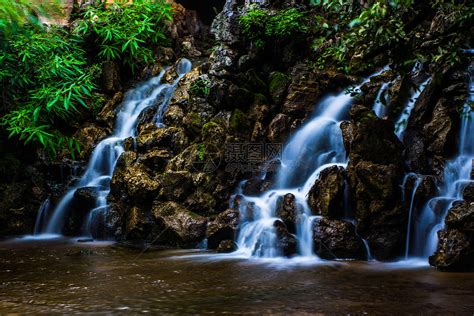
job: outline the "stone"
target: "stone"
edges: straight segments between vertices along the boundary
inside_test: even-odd
[[[283,256],[287,257],[291,257],[297,254],[297,240],[295,236],[289,233],[284,223],[280,220],[276,220],[273,225],[275,229],[277,239],[276,243],[276,247],[280,250]]]
[[[268,132],[267,136],[269,140],[273,143],[279,143],[283,142],[286,138],[290,131],[290,118],[287,114],[279,113],[273,119],[270,123],[268,127]]]
[[[237,246],[233,240],[225,240],[221,241],[217,249],[217,252],[220,253],[230,253],[236,250],[237,250]]]
[[[160,189],[158,197],[162,200],[183,201],[193,190],[193,186],[191,174],[187,171],[167,171],[157,176],[157,179],[160,184]]]
[[[78,143],[81,149],[79,156],[80,159],[87,159],[91,154],[96,144],[107,136],[106,132],[101,128],[91,124],[89,124],[79,129],[73,136]]]
[[[296,227],[302,213],[302,209],[301,205],[298,205],[294,195],[290,193],[288,193],[283,196],[278,198],[276,208],[276,216],[282,220],[286,227],[289,233],[296,234]]]
[[[159,128],[154,124],[150,123],[145,126],[139,134],[136,141],[137,145],[137,149],[140,151],[146,151],[153,148],[168,148],[176,152],[179,152],[187,146],[188,140],[182,128],[171,127]]]
[[[215,37],[218,42],[222,42],[231,45],[237,44],[240,40],[240,34],[241,32],[239,20],[239,15],[238,8],[240,4],[241,0],[230,0],[225,3],[223,10],[216,17],[213,22],[211,26],[211,32]]]
[[[341,167],[334,166],[322,170],[318,178],[311,189],[308,194],[308,203],[314,214],[319,214],[330,219],[340,219],[344,217],[345,183],[346,174],[345,169]]]
[[[462,231],[474,231],[474,202],[461,201],[463,202],[456,202],[450,209],[445,219],[445,225],[450,229],[458,229]]]
[[[438,232],[438,236],[439,240],[437,249],[434,255],[429,257],[429,263],[438,269],[444,271],[455,271],[459,272],[464,271],[474,271],[474,246],[472,242],[473,238],[472,232],[469,233],[461,231],[457,229],[444,229]]]
[[[272,72],[269,77],[269,92],[272,99],[275,103],[276,104],[282,104],[286,95],[289,83],[289,78],[286,74],[279,72]]]
[[[151,212],[156,224],[158,225],[161,236],[157,239],[156,243],[162,243],[183,246],[192,246],[203,240],[205,237],[207,222],[206,218],[200,216],[187,210],[185,207],[175,202],[168,201],[170,202],[158,202],[154,204]]]
[[[218,248],[220,243],[225,240],[234,240],[235,238],[240,216],[238,211],[233,209],[227,209],[226,211],[219,214],[213,221],[209,222],[206,232],[207,240],[209,249],[214,249]]]
[[[367,259],[367,256],[363,242],[359,236],[357,236],[354,225],[345,221],[337,220],[333,220],[325,218],[316,219],[313,224],[313,244],[315,253],[320,257],[324,259],[334,260],[335,259]]]

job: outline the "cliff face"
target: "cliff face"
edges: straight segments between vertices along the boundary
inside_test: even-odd
[[[241,180],[249,179],[243,188],[246,194],[258,195],[272,186],[274,172],[270,171],[263,180],[258,176],[265,166],[264,156],[254,161],[234,161],[229,158],[231,150],[249,150],[243,144],[281,144],[312,115],[316,101],[329,93],[338,91],[360,80],[333,68],[319,69],[313,65],[315,57],[308,40],[301,34],[261,48],[244,37],[239,17],[247,13],[250,4],[245,1],[228,0],[210,26],[207,20],[211,13],[186,9],[191,6],[188,0],[176,5],[176,17],[169,30],[174,45],[155,66],[144,70],[141,77],[158,74],[161,65],[170,64],[178,57],[187,57],[194,62],[194,69],[182,79],[164,116],[165,128],[155,127],[152,115],[142,114],[135,146],[128,146],[120,158],[111,182],[111,192],[108,198],[110,209],[108,219],[94,232],[97,238],[111,237],[123,242],[140,243],[144,242],[177,247],[195,246],[207,236],[210,249],[232,250],[239,216],[238,203],[230,204],[231,197]],[[341,126],[349,162],[346,170],[327,170],[315,183],[308,199],[314,213],[322,215],[324,220],[314,227],[315,244],[342,257],[363,258],[362,238],[366,240],[378,260],[391,260],[404,254],[409,215],[404,176],[411,171],[431,178],[431,183],[442,181],[445,163],[456,154],[461,108],[467,93],[467,63],[463,60],[440,69],[430,67],[429,60],[416,72],[398,73],[388,70],[364,84],[347,120]],[[39,152],[33,160],[17,154],[12,158],[16,167],[3,170],[1,215],[5,220],[0,228],[3,234],[31,233],[37,208],[48,195],[54,202],[80,171],[95,144],[110,132],[127,83],[113,69],[117,65],[109,65],[105,85],[110,94],[108,102],[96,118],[77,128],[76,136],[82,140],[84,147],[79,164],[68,160],[50,162]],[[430,263],[447,269],[467,268],[474,248],[471,242],[472,202],[468,191],[465,201],[454,206],[446,220],[447,228],[440,233],[440,247]],[[436,15],[426,15],[420,42],[412,45],[430,45],[435,25],[439,39],[449,35],[449,19],[443,19]],[[397,136],[397,120],[413,91],[408,81],[418,86],[428,77],[432,78],[416,100],[408,120],[402,142]],[[304,10],[315,10],[304,1],[266,1],[264,9],[274,12],[294,6]],[[420,211],[423,202],[436,194],[435,185],[426,182],[415,191]],[[391,83],[384,99],[385,114],[378,118],[372,110],[378,93],[386,82]],[[355,222],[349,224],[343,221],[341,198],[342,192],[348,192]],[[293,241],[288,233],[293,220],[288,220],[277,228],[285,234],[286,249],[291,249]],[[386,56],[382,51],[377,58],[379,67],[393,56]],[[169,82],[176,78],[172,70],[163,77]],[[290,201],[285,214],[293,213]],[[212,162],[212,169],[203,162]]]

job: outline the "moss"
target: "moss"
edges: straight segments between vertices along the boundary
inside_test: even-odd
[[[218,141],[222,138],[225,133],[225,131],[221,124],[216,123],[215,121],[211,121],[203,125],[201,132],[202,138],[204,142],[208,142],[213,143]]]
[[[258,93],[256,94],[254,94],[254,104],[260,105],[263,104],[268,104],[268,100],[266,96],[262,94]]]
[[[248,131],[250,127],[247,117],[245,113],[238,109],[235,109],[232,114],[230,120],[230,128],[234,130],[234,131],[243,132]]]
[[[273,72],[270,76],[270,80],[269,91],[272,95],[277,93],[283,89],[285,89],[287,85],[289,82],[289,78],[286,74],[279,72]]]

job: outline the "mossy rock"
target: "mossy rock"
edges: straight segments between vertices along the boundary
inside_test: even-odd
[[[238,132],[245,133],[243,132],[248,132],[250,129],[250,124],[245,113],[238,109],[235,109],[232,113],[230,120],[230,128],[235,131]]]
[[[288,85],[289,85],[290,79],[286,74],[279,72],[274,72],[270,74],[269,83],[269,92],[274,102],[278,104],[283,103],[284,99]]]
[[[226,135],[225,128],[223,124],[220,124],[214,121],[211,121],[203,125],[201,132],[203,142],[213,144],[221,144],[225,142]]]
[[[268,98],[264,95],[260,93],[256,93],[255,95],[254,93],[254,105],[268,104]]]

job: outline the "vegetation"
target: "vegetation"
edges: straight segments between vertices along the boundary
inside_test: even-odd
[[[244,35],[258,47],[262,47],[267,43],[273,40],[285,40],[298,33],[305,33],[307,30],[305,13],[301,12],[294,8],[283,10],[276,13],[272,13],[266,10],[255,7],[252,7],[246,14],[240,17],[240,22]]]
[[[94,110],[101,106],[100,99],[96,94],[99,88],[98,79],[100,75],[101,60],[120,60],[133,70],[141,63],[150,63],[155,53],[154,49],[165,42],[164,28],[171,17],[171,7],[163,0],[151,1],[136,1],[132,4],[115,4],[106,10],[104,2],[91,6],[84,12],[80,12],[79,19],[75,21],[73,30],[54,26],[44,27],[38,24],[32,12],[40,13],[50,7],[38,4],[40,2],[20,0],[12,3],[8,0],[9,5],[1,6],[1,19],[0,30],[4,48],[0,53],[0,81],[4,90],[2,98],[3,111],[0,123],[6,130],[10,137],[16,137],[25,143],[33,142],[42,145],[49,154],[54,155],[65,148],[74,156],[80,149],[75,141],[67,135],[67,125],[80,112]],[[90,42],[91,37],[99,49],[91,49]]]

